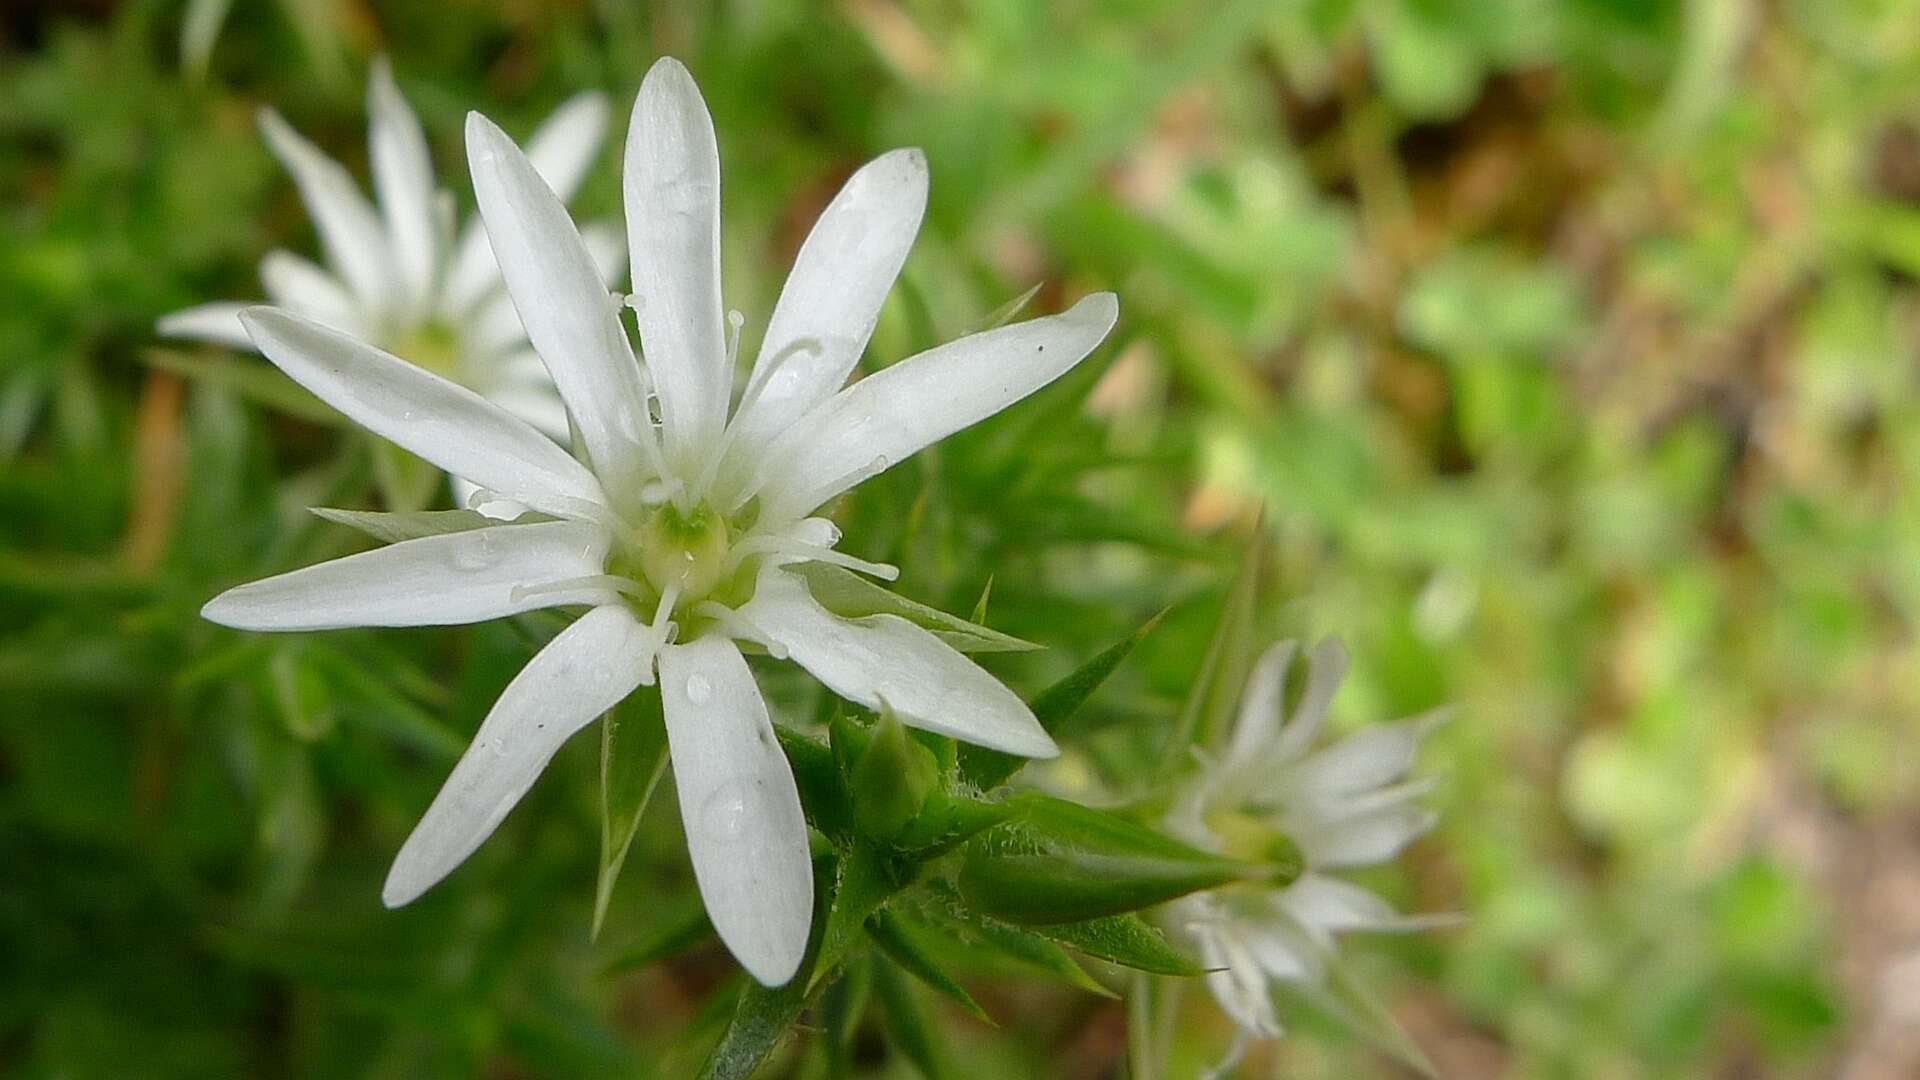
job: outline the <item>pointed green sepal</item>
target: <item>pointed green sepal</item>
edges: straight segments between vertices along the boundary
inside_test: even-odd
[[[1016,924],[1035,925],[1076,922],[1137,910],[1192,892],[1242,880],[1264,879],[1270,873],[1265,867],[1204,852],[1111,813],[1044,796],[1028,795],[1009,801],[1015,810],[1009,819],[977,836],[967,844],[958,883],[966,902],[978,910]]]

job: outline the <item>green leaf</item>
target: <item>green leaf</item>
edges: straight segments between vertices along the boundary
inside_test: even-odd
[[[1187,762],[1189,747],[1209,744],[1210,739],[1227,731],[1227,719],[1238,701],[1251,650],[1252,616],[1257,599],[1259,574],[1264,550],[1264,526],[1253,533],[1225,598],[1221,616],[1169,740],[1159,758],[1162,774],[1171,774]]]
[[[872,966],[857,956],[844,965],[843,974],[822,991],[818,1012],[829,1080],[852,1080],[858,1071],[854,1058],[854,1047],[858,1029],[870,999],[872,984]]]
[[[939,1080],[948,1075],[944,1049],[924,1008],[914,995],[911,986],[892,963],[880,960],[874,964],[874,987],[895,1046],[930,1080]]]
[[[916,937],[902,919],[884,910],[875,913],[867,922],[867,934],[898,966],[957,1003],[977,1018],[990,1023],[991,1019],[964,988],[947,973],[926,943]]]
[[[243,357],[214,353],[190,353],[166,349],[147,349],[141,356],[149,366],[232,391],[241,397],[309,422],[331,426],[348,426],[346,418],[283,374],[271,364],[258,357]]]
[[[1202,889],[1265,875],[1261,867],[1201,851],[1113,814],[1047,796],[1025,795],[1014,801],[1014,816],[968,841],[958,883],[968,904],[986,913],[1023,926],[1075,922],[1136,910]]]
[[[1166,612],[1163,608],[1126,638],[1099,654],[1042,692],[1031,704],[1035,716],[1049,733],[1057,735],[1061,727],[1119,666],[1139,643],[1155,628]],[[1028,759],[967,744],[959,750],[960,777],[984,790],[998,786],[1020,769]]]
[[[503,521],[468,510],[377,512],[310,506],[309,512],[325,520],[348,526],[384,543],[394,543],[430,536],[444,535],[500,525]],[[538,520],[537,516],[522,516],[519,521]]]
[[[1032,651],[1041,647],[900,596],[842,567],[817,562],[803,564],[795,570],[805,579],[813,599],[835,614],[850,619],[882,614],[896,616],[929,630],[948,644],[961,652],[993,652]]]
[[[657,914],[650,924],[648,933],[626,947],[600,967],[600,973],[606,975],[642,968],[679,953],[712,935],[713,931],[702,902],[697,893],[688,893],[668,903],[664,912]]]
[[[629,695],[601,720],[601,849],[591,933],[597,939],[620,872],[639,823],[668,765],[667,746],[660,695],[652,690]]]
[[[1116,964],[1156,974],[1190,977],[1203,974],[1204,970],[1168,943],[1161,933],[1135,914],[1127,913],[1090,920],[1037,927],[1035,931],[1054,941],[1090,956]]]
[[[1075,987],[1100,996],[1115,997],[1114,993],[1095,979],[1057,943],[1041,932],[1000,921],[966,908],[955,895],[947,894],[944,903],[925,905],[925,914],[940,921],[949,933],[992,957],[1046,974]]]

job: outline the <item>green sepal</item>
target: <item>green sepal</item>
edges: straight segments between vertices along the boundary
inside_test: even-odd
[[[841,766],[834,750],[810,737],[776,723],[775,733],[792,770],[807,820],[816,829],[830,838],[843,841],[853,835],[853,814],[852,797],[846,787]]]
[[[1042,692],[1031,704],[1035,717],[1050,734],[1057,736],[1061,727],[1119,666],[1140,642],[1155,628],[1166,613],[1164,609],[1149,619],[1127,637],[1102,652]],[[983,790],[998,786],[1017,772],[1029,759],[968,744],[960,749],[958,759],[960,775],[963,780]]]
[[[605,918],[618,877],[640,821],[668,765],[667,746],[661,700],[656,690],[643,690],[627,697],[601,719],[601,841],[591,933],[597,939]]]
[[[432,501],[436,492],[445,482],[440,471],[434,466],[413,454],[383,439],[374,439],[370,444],[374,466],[375,482],[389,511],[409,512],[422,510]]]
[[[809,562],[789,569],[804,579],[814,601],[841,618],[855,619],[878,615],[896,616],[927,630],[960,652],[1004,652],[1037,650],[1039,646],[905,598],[842,567],[820,562]]]
[[[310,507],[309,512],[325,520],[348,526],[384,543],[394,543],[423,537],[444,535],[500,525],[507,523],[471,510],[455,510],[378,512],[319,507]],[[529,514],[515,520],[518,524],[547,519],[543,515]]]
[[[957,1003],[976,1018],[991,1024],[992,1020],[964,988],[941,966],[932,949],[907,925],[905,920],[885,909],[875,913],[867,922],[867,934],[900,968]]]
[[[1111,813],[1034,793],[1008,801],[1012,816],[968,841],[958,881],[963,898],[978,910],[1016,924],[1035,925],[1076,922],[1137,910],[1198,890],[1266,876],[1261,866],[1204,852]]]

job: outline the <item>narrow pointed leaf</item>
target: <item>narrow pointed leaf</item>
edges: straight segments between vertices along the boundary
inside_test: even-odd
[[[874,965],[874,989],[894,1045],[928,1080],[942,1080],[949,1075],[945,1051],[924,1008],[913,992],[910,984],[895,965],[878,959]]]
[[[1120,665],[1138,644],[1154,629],[1165,614],[1164,610],[1149,619],[1130,635],[1093,658],[1041,693],[1031,704],[1035,716],[1047,732],[1057,738],[1063,725]],[[960,777],[984,790],[994,788],[1005,781],[1030,760],[968,744],[959,749]]]
[[[1168,943],[1161,933],[1137,915],[1129,913],[1090,920],[1037,927],[1036,932],[1072,949],[1101,960],[1155,974],[1194,977],[1204,973],[1204,969]]]
[[[941,965],[933,949],[925,942],[918,939],[901,918],[883,910],[874,914],[867,922],[867,934],[900,968],[955,1002],[978,1019],[991,1023],[991,1019],[972,997]]]
[[[608,975],[643,968],[680,953],[700,942],[714,936],[714,930],[696,893],[687,893],[679,901],[669,904],[663,914],[658,912],[648,933],[625,947],[601,966],[601,974]]]

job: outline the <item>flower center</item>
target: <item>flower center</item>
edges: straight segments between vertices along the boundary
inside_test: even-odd
[[[1220,844],[1222,854],[1252,862],[1284,867],[1299,868],[1303,862],[1302,852],[1295,840],[1263,818],[1238,809],[1217,809],[1205,815],[1205,824]]]
[[[658,593],[677,586],[681,604],[694,604],[710,595],[727,574],[731,534],[723,517],[703,503],[684,511],[670,502],[661,505],[637,531],[623,553],[621,572],[642,578]]]
[[[439,322],[428,322],[419,326],[392,342],[388,349],[391,353],[423,369],[455,382],[461,382],[461,351],[459,338],[451,328]]]

